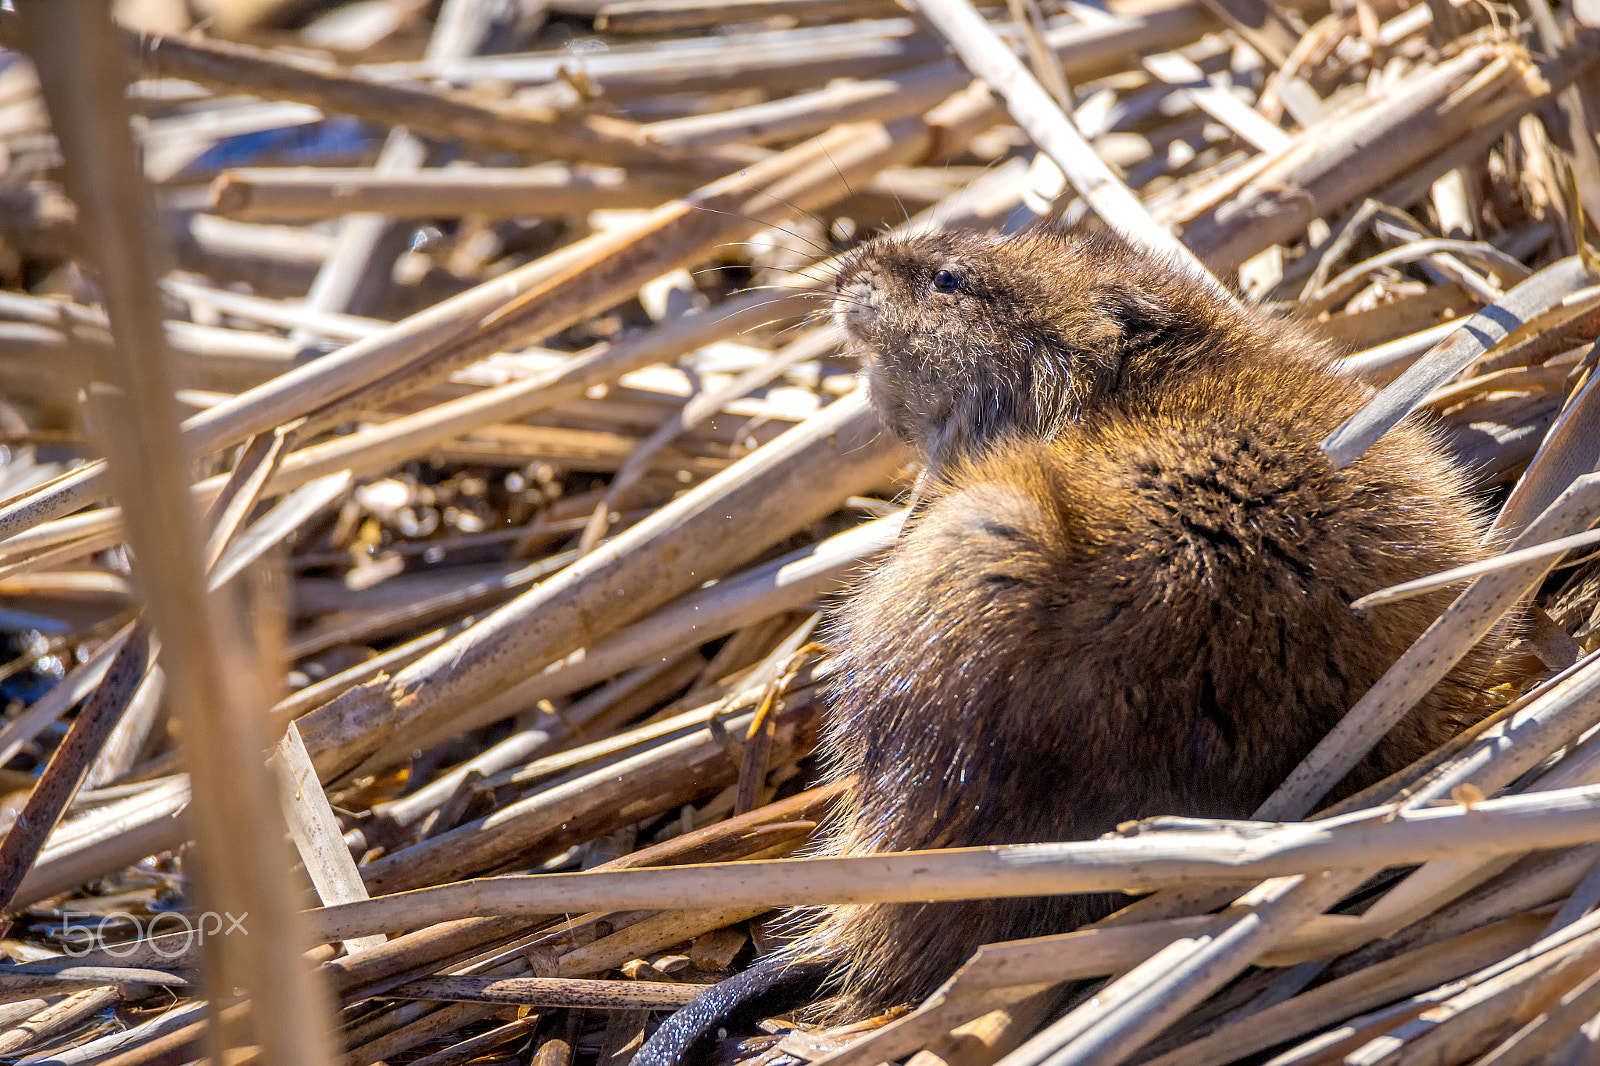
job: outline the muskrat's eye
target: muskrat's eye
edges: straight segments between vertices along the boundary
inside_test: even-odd
[[[933,274],[931,281],[932,288],[936,291],[946,293],[954,292],[958,287],[958,279],[950,270],[940,269]]]

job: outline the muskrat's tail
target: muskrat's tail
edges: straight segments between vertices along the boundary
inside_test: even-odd
[[[793,961],[782,958],[767,960],[713,986],[687,1006],[672,1014],[639,1049],[630,1066],[702,1066],[722,1033],[748,1026],[760,1019],[791,1010],[815,1000],[835,968],[835,961]]]

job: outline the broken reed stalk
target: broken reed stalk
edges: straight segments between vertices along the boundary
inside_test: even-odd
[[[673,982],[629,981],[601,981],[569,978],[516,977],[498,978],[452,977],[419,978],[399,986],[387,993],[395,998],[448,1002],[493,1003],[535,1007],[612,1011],[633,1009],[672,1010],[685,1006],[701,993],[701,987]]]
[[[370,892],[389,893],[460,878],[559,852],[564,846],[624,827],[641,815],[666,813],[708,790],[737,782],[738,765],[708,725],[507,804],[487,818],[475,819],[367,864],[361,872]],[[791,693],[774,721],[773,753],[780,760],[801,759],[815,744],[820,706],[819,694],[814,690]],[[725,725],[728,730],[748,729],[752,714],[734,715]]]
[[[637,222],[604,231],[432,307],[377,334],[292,371],[191,418],[185,424],[185,443],[202,455],[301,417],[310,418],[306,433],[413,393],[460,367],[521,342],[539,339],[635,294],[644,282],[680,265],[696,261],[725,242],[746,237],[771,221],[838,199],[849,192],[850,180],[927,153],[942,128],[956,138],[970,136],[994,119],[988,104],[958,96],[923,120],[907,120],[894,126],[843,127],[647,214]],[[0,507],[0,535],[9,535],[93,501],[105,492],[102,466],[90,464],[42,489]]]
[[[693,162],[668,149],[647,144],[636,136],[631,123],[603,116],[564,120],[550,111],[484,101],[461,92],[379,82],[354,76],[336,67],[218,40],[195,40],[122,31],[122,45],[154,75],[186,79],[232,92],[246,91],[271,99],[293,100],[330,111],[348,113],[382,125],[409,128],[446,142],[458,141],[589,162],[657,166]],[[702,164],[720,165],[715,155],[701,158]],[[738,166],[738,161],[728,160],[726,170]]]
[[[86,371],[86,384],[123,499],[153,622],[160,636],[176,707],[185,720],[186,751],[195,775],[200,901],[217,912],[250,917],[250,936],[212,939],[207,959],[207,987],[214,1004],[237,988],[249,989],[259,1005],[258,1023],[245,1042],[259,1044],[271,1064],[331,1062],[331,1021],[324,998],[295,947],[302,937],[274,806],[274,785],[261,760],[265,745],[260,703],[250,689],[261,681],[232,613],[208,595],[201,573],[202,539],[187,489],[188,458],[177,429],[153,265],[160,257],[152,204],[138,169],[123,99],[126,87],[109,12],[91,0],[66,0],[20,6],[65,161],[68,186],[79,211],[80,237],[97,272],[113,327],[115,359]],[[244,1033],[219,1034],[212,1051],[218,1056]]]
[[[382,215],[369,213],[343,218],[336,232],[333,251],[323,261],[306,294],[304,305],[310,313],[349,312],[363,293],[373,291],[391,272],[402,249],[390,238],[395,234],[393,220]],[[493,30],[494,14],[489,6],[472,0],[456,0],[442,5],[423,55],[426,60],[447,60],[471,55],[485,43]],[[389,131],[374,166],[380,171],[397,174],[412,172],[427,162],[430,155],[440,155],[408,127],[396,126]],[[302,327],[290,333],[291,340],[305,341],[307,334]]]
[[[850,531],[816,547],[759,567],[685,598],[591,649],[582,661],[534,678],[499,698],[471,710],[469,719],[453,720],[442,728],[450,735],[507,716],[540,700],[588,687],[636,664],[683,650],[703,640],[832,589],[873,553],[883,550],[895,538],[902,515],[895,515]],[[29,902],[79,881],[108,873],[140,856],[180,846],[188,826],[178,815],[188,790],[183,782],[174,782],[175,793],[152,794],[148,803],[129,801],[127,814],[108,826],[105,833],[84,839],[84,847],[61,847],[48,854],[24,883],[22,897]],[[634,742],[606,752],[607,744],[598,742],[596,758],[610,757],[657,739],[645,728]],[[552,771],[582,769],[581,751],[552,760]],[[692,720],[694,728],[703,727],[705,714],[688,713],[675,725],[663,724],[662,737]],[[605,790],[582,785],[573,791],[588,804],[605,797]],[[404,749],[381,749],[373,758],[376,763],[402,756]],[[518,838],[508,831],[496,839],[497,848],[516,848]],[[688,772],[670,762],[659,771],[668,779]],[[730,712],[742,709],[741,701],[710,706]],[[705,755],[720,774],[729,771],[708,750]]]
[[[398,175],[374,169],[285,168],[244,168],[227,171],[212,184],[213,212],[244,221],[308,222],[359,212],[402,218],[462,217],[467,215],[561,217],[602,209],[646,209],[693,189],[682,181],[615,170],[546,165],[526,168],[434,168]]]
[[[313,766],[297,727],[290,722],[274,753],[275,767],[283,781],[285,819],[292,839],[321,902],[327,905],[368,899],[365,887],[325,793],[318,784]],[[381,937],[347,939],[343,945],[348,956],[381,947],[387,941]]]
[[[585,649],[583,658],[534,675],[492,699],[463,711],[423,738],[423,743],[493,722],[547,699],[555,699],[588,688],[635,666],[682,654],[703,643],[839,590],[865,565],[892,545],[898,535],[904,511],[849,530],[814,546],[719,580],[716,584],[683,596]],[[373,758],[378,765],[399,755],[402,746],[389,744]]]
[[[1593,281],[1582,261],[1572,256],[1546,268],[1508,292],[1500,301],[1473,315],[1463,327],[1435,346],[1351,419],[1322,442],[1322,448],[1337,467],[1347,466],[1361,456],[1374,442],[1423,402],[1426,396],[1465,369],[1533,315],[1558,303],[1561,299]]]
[[[862,400],[853,396],[838,402],[776,441],[697,488],[386,680],[355,689],[303,719],[307,742],[326,780],[351,770],[385,738],[419,734],[443,723],[469,702],[529,676],[585,643],[746,559],[783,536],[834,509],[845,498],[883,480],[900,462],[898,449],[880,436],[873,416]]]
[[[421,454],[440,444],[487,425],[528,417],[583,397],[592,387],[610,383],[634,369],[673,359],[701,346],[816,304],[812,291],[797,289],[737,297],[713,310],[676,319],[642,336],[575,355],[551,369],[296,450],[287,455],[263,491],[269,495],[291,490],[309,481],[346,470],[365,476]],[[117,508],[107,508],[44,524],[0,543],[0,559],[62,541],[115,531],[121,518]],[[197,483],[194,490],[206,503],[228,480],[220,476]],[[42,491],[47,497],[55,488],[46,485]]]
[[[1382,604],[1396,602],[1492,572],[1513,567],[1525,562],[1557,558],[1571,551],[1600,542],[1600,530],[1590,530],[1508,552],[1483,560],[1396,585],[1362,597],[1351,603],[1351,610],[1362,610]]]
[[[1195,278],[1231,301],[1233,296],[1188,249],[1152,218],[1145,207],[1097,155],[1057,104],[967,0],[916,0],[917,9],[930,20],[971,70],[990,85],[1005,102],[1013,119],[1057,166],[1098,216],[1134,245],[1186,268]]]
[[[754,852],[788,852],[799,846],[822,813],[840,794],[842,783],[816,789],[632,853],[604,865],[601,870],[687,863],[717,862],[746,857]],[[415,968],[469,958],[530,928],[529,923],[521,919],[475,918],[419,929],[359,955],[332,960],[319,970],[349,1003],[371,997],[397,985],[398,976],[411,974]],[[192,1054],[205,1030],[204,1023],[180,1016],[174,1023],[140,1041],[146,1054],[186,1051]],[[231,1009],[235,1022],[248,1011],[248,1003]],[[457,1019],[452,1026],[466,1023]]]
[[[710,896],[725,904],[763,907],[947,900],[1111,891],[1146,892],[1197,881],[1235,881],[1243,877],[1288,877],[1328,870],[1375,868],[1412,862],[1519,851],[1600,840],[1600,785],[1420,810],[1370,810],[1326,820],[1239,831],[1226,822],[1211,832],[1151,830],[1123,839],[790,860],[597,876],[585,873],[489,878],[412,891],[322,910],[318,923],[323,934],[337,928],[340,936],[398,929],[420,921],[449,921],[467,914],[555,914],[574,911],[657,909],[692,906]]]
[[[902,10],[893,0],[707,0],[619,0],[600,5],[596,15],[596,30],[612,33],[654,34],[686,29],[703,29],[723,23],[777,17],[784,17],[807,21],[830,21],[841,18],[885,17],[897,14]]]
[[[710,147],[735,142],[765,142],[812,134],[841,123],[870,120],[887,121],[923,112],[938,101],[956,93],[971,81],[970,73],[956,61],[943,60],[870,79],[835,83],[824,88],[742,108],[650,123],[640,128],[642,137],[685,147]],[[1101,77],[1134,64],[1141,54],[1179,46],[1200,37],[1214,24],[1206,6],[1196,0],[1156,0],[1118,5],[1109,18],[1057,27],[1046,33],[1046,43],[1067,80],[1076,83]]]
[[[1363,106],[1302,131],[1285,150],[1270,156],[1259,156],[1234,173],[1156,214],[1158,218],[1180,227],[1184,242],[1197,257],[1228,270],[1269,246],[1291,239],[1317,218],[1339,210],[1450,147],[1466,131],[1481,127],[1501,128],[1549,98],[1554,83],[1572,79],[1595,57],[1567,55],[1558,63],[1538,67],[1519,46],[1499,41],[1471,46],[1454,58],[1415,74],[1397,91],[1376,96]]]
[[[150,663],[152,648],[148,627],[136,621],[131,625],[106,672],[73,721],[72,727],[52,756],[18,816],[0,844],[0,911],[8,910],[16,892],[90,770],[144,678]]]
[[[1538,918],[1523,915],[1443,941],[1359,971],[1265,1009],[1148,1061],[1155,1066],[1217,1066],[1308,1034],[1324,1026],[1429,989],[1495,963],[1530,946],[1538,934]]]
[[[779,615],[770,624],[751,624],[775,611],[810,610],[804,601],[835,579],[847,560],[822,558],[821,549],[808,557],[796,552],[783,567],[810,567],[792,581],[779,581],[768,566],[757,567],[675,600],[658,611],[618,629],[619,618],[608,614],[597,632],[562,638],[569,646],[548,649],[556,655],[585,646],[585,657],[506,688],[517,669],[496,677],[483,690],[498,693],[488,700],[468,696],[464,714],[441,714],[359,753],[351,751],[353,774],[404,761],[414,746],[429,746],[483,723],[526,711],[538,698],[556,701],[517,723],[524,732],[516,743],[494,752],[493,776],[482,781],[465,771],[441,774],[406,800],[390,804],[395,822],[385,827],[383,816],[369,821],[346,841],[337,839],[337,828],[321,825],[322,845],[336,862],[350,858],[341,845],[390,849],[367,869],[374,883],[384,887],[405,886],[413,875],[419,884],[466,874],[466,865],[483,869],[540,858],[545,849],[579,841],[641,814],[628,806],[630,784],[643,784],[649,794],[645,817],[665,816],[669,827],[678,821],[673,804],[698,802],[709,782],[725,783],[739,754],[711,723],[748,704],[751,689],[760,690],[760,671],[740,672],[730,667],[739,659],[731,654],[747,643],[754,659],[769,658],[784,646],[773,634],[788,630],[797,619]],[[1485,882],[1495,870],[1503,869],[1517,854],[1514,847],[1495,856],[1435,858],[1394,887],[1387,888],[1361,916],[1315,914],[1321,902],[1341,887],[1339,879],[1323,879],[1323,884],[1281,881],[1257,889],[1238,908],[1215,918],[1157,917],[1154,914],[1176,914],[1208,894],[1163,890],[1132,910],[1147,919],[1071,933],[1056,944],[1006,945],[988,953],[992,965],[1004,958],[1012,976],[1030,976],[1044,985],[1081,977],[1126,973],[1096,1002],[1018,1052],[1012,1063],[1039,1062],[1055,1056],[1064,1062],[1111,1062],[1147,1045],[1150,1053],[1168,1053],[1211,1025],[1221,1011],[1242,1004],[1229,1019],[1246,1028],[1258,1016],[1274,1022],[1281,1039],[1309,1036],[1311,1028],[1338,1023],[1361,1005],[1342,1014],[1328,1001],[1291,999],[1295,1011],[1259,1009],[1276,997],[1293,994],[1296,972],[1268,982],[1260,977],[1246,977],[1221,994],[1212,1006],[1189,1010],[1254,960],[1264,965],[1289,964],[1345,950],[1389,934],[1393,923],[1412,923],[1395,940],[1422,936],[1418,929],[1462,931],[1448,925],[1493,904],[1512,907],[1514,912],[1534,905],[1536,890],[1555,898],[1569,892],[1592,863],[1585,850],[1554,856],[1538,876],[1518,879],[1516,868]],[[1361,40],[1335,55],[1316,46],[1297,56],[1273,51],[1271,39],[1249,24],[1255,4],[1228,0],[1225,15],[1269,60],[1294,66],[1275,79],[1270,93],[1283,95],[1295,120],[1309,127],[1307,135],[1288,135],[1260,122],[1251,123],[1247,106],[1230,106],[1233,96],[1214,85],[1199,84],[1214,68],[1199,69],[1212,53],[1191,52],[1197,61],[1172,55],[1151,57],[1143,72],[1132,71],[1102,98],[1137,110],[1141,96],[1197,107],[1240,136],[1236,141],[1218,141],[1211,126],[1209,146],[1198,139],[1173,144],[1210,153],[1210,160],[1222,159],[1217,171],[1194,176],[1194,181],[1149,137],[1146,174],[1172,175],[1191,193],[1183,197],[1161,194],[1158,218],[1185,217],[1173,205],[1212,210],[1227,196],[1256,195],[1261,189],[1251,182],[1303,139],[1306,143],[1338,131],[1358,81],[1343,80],[1348,69],[1386,54],[1395,60],[1391,69],[1417,69],[1428,66],[1409,47],[1416,44],[1435,11],[1412,10],[1381,26],[1363,24]],[[1588,409],[1596,395],[1591,383],[1572,391],[1575,358],[1555,334],[1555,319],[1573,308],[1558,297],[1558,307],[1523,318],[1514,335],[1481,362],[1474,378],[1446,392],[1430,391],[1427,402],[1444,412],[1444,426],[1480,425],[1478,420],[1500,418],[1494,433],[1506,432],[1470,453],[1484,456],[1484,468],[1497,476],[1513,474],[1532,454],[1532,442],[1554,422],[1527,473],[1518,482],[1496,526],[1507,535],[1519,532],[1576,476],[1594,466],[1595,445],[1587,439]],[[289,452],[271,482],[262,483],[267,467],[245,454],[231,479],[209,479],[196,487],[201,498],[209,498],[229,481],[241,489],[239,500],[259,494],[263,499],[345,470],[373,475],[474,430],[478,439],[432,451],[432,461],[449,463],[453,456],[500,462],[515,451],[513,430],[491,424],[539,410],[549,411],[555,403],[578,402],[552,416],[557,420],[581,419],[583,382],[614,381],[621,365],[636,366],[655,361],[647,350],[652,339],[676,327],[660,324],[637,345],[627,341],[579,356],[548,373],[537,369],[532,379],[431,405],[416,414],[409,403],[381,415],[401,414],[399,419]],[[1586,957],[1581,953],[1525,968],[1475,998],[1475,989],[1439,991],[1439,981],[1455,981],[1463,975],[1445,963],[1416,970],[1421,986],[1391,983],[1391,995],[1413,995],[1418,1003],[1449,1003],[1471,1016],[1466,1020],[1438,1026],[1439,1035],[1403,1029],[1403,1021],[1376,1016],[1356,1020],[1369,1046],[1361,1052],[1369,1058],[1412,1054],[1415,1047],[1455,1054],[1481,1054],[1495,1049],[1481,1043],[1495,1027],[1524,1021],[1514,1004],[1530,996],[1572,997],[1590,993],[1583,985],[1567,981]],[[965,82],[961,69],[946,61],[881,78],[876,86],[842,86],[719,114],[669,119],[636,127],[629,136],[690,146],[702,136],[706,145],[772,135],[775,130],[812,132],[806,125],[846,113],[880,119],[909,107],[912,92],[926,90],[938,77],[956,77]],[[1514,707],[1500,727],[1439,754],[1441,781],[1469,783],[1491,792],[1505,784],[1507,774],[1522,772],[1579,737],[1589,717],[1584,713],[1596,671],[1593,660],[1584,660],[1571,672],[1541,686]],[[941,1056],[977,1054],[980,1061],[991,1062],[1017,1045],[1049,1005],[1050,994],[1039,992],[1029,1010],[994,1008],[1035,992],[1034,984],[1007,988],[982,985],[1000,971],[986,971],[975,962],[938,1003],[931,1002],[903,1022],[881,1030],[878,1044],[875,1037],[824,1060],[837,1065],[905,1057],[966,1018],[984,1013],[987,1023],[972,1030],[996,1035],[982,1051],[941,1041],[916,1055],[915,1066],[935,1066]],[[143,813],[134,813],[134,806],[106,808],[85,818],[61,836],[29,875],[19,899],[55,891],[141,856],[139,846],[153,851],[176,846],[184,837],[181,781],[166,781],[146,792]],[[405,936],[389,945],[374,943],[370,950],[328,965],[350,1004],[351,998],[393,991],[394,984],[408,971],[442,974],[490,945],[506,945],[516,929],[530,929],[534,919],[462,919]],[[1397,300],[1380,296],[1376,307],[1356,310],[1365,295],[1343,310],[1331,307],[1330,332],[1365,346],[1411,334],[1400,344],[1385,347],[1377,375],[1388,375],[1427,345],[1416,338],[1452,328],[1449,324],[1429,330],[1440,314],[1465,314],[1490,292],[1489,282],[1461,264],[1436,255],[1419,260],[1423,271],[1437,270],[1467,286],[1477,298],[1436,286],[1415,299],[1401,291]],[[344,1033],[357,1062],[414,1049],[423,1041],[453,1039],[459,1026],[486,1017],[489,982],[515,989],[522,976],[498,972],[492,976],[474,975],[479,983],[453,992],[478,1000],[436,1009],[424,1003],[395,1006],[370,1013]],[[537,948],[541,958],[559,963],[561,973],[628,961],[628,954],[667,948],[666,938],[754,912],[748,908],[724,908],[686,921],[681,915],[640,923],[638,914],[611,915],[606,920],[615,923],[600,945]],[[591,719],[591,697],[573,707],[564,706],[560,697],[586,685],[598,685],[597,697],[616,700],[630,685],[642,690],[661,683],[663,693],[693,687],[698,698],[685,697],[672,707],[673,718],[620,733],[601,736],[583,747],[554,751],[541,745],[562,743]],[[89,552],[86,544],[116,539],[120,519],[114,509],[36,528],[6,544],[2,551],[13,563],[0,573],[0,580],[69,558],[58,551]],[[1192,29],[1179,34],[1168,48],[1198,37],[1207,18],[1196,4],[1150,4],[1149,15],[1132,16],[1125,9],[1104,23],[1048,30],[1048,41],[1063,56],[1082,45],[1081,58],[1094,62],[1088,41],[1117,42],[1119,46],[1143,34],[1154,41],[1159,27],[1190,20]],[[297,321],[297,306],[291,303],[272,308],[255,296],[204,293],[193,287],[183,298],[198,315],[209,307],[222,314],[360,342],[387,330],[381,323],[323,314]],[[317,394],[316,401],[334,399],[323,418],[365,414],[361,406],[386,407],[392,386],[410,388],[411,378],[443,374],[454,360],[468,355],[448,341],[439,352],[420,353],[362,380],[358,375],[343,390],[342,406],[334,393]],[[1449,167],[1473,167],[1486,148],[1485,131],[1504,137],[1502,128],[1523,104],[1493,105],[1479,117],[1487,124],[1453,146],[1433,152],[1376,195],[1401,197],[1400,207],[1429,196],[1429,184]],[[231,372],[253,384],[272,374],[292,356],[293,345],[265,337],[253,346],[244,330],[218,330],[184,323],[171,329],[174,346],[198,352],[226,343],[236,362]],[[439,616],[438,623],[449,627],[406,646],[392,659],[351,669],[284,702],[284,718],[322,703],[357,682],[370,682],[380,671],[408,670],[432,649],[465,632],[461,621]],[[104,349],[110,340],[103,323],[85,318],[82,308],[65,305],[41,320],[32,310],[17,310],[18,321],[7,325],[28,326],[35,334],[15,334],[41,351],[60,351],[73,342]],[[624,432],[600,418],[609,463],[595,469],[627,471],[615,483],[649,466],[653,472],[659,464],[647,462],[650,453],[675,430],[668,425],[653,438],[650,429],[665,424],[657,414]],[[304,628],[297,645],[304,652],[346,639],[370,644],[386,617],[399,617],[385,610],[362,609],[350,620],[319,619]],[[1561,1010],[1514,1035],[1499,1052],[1503,1060],[1556,1039],[1584,1001],[1566,999]],[[671,62],[642,61],[632,72],[610,64],[616,56],[595,65],[596,84],[628,88],[659,84],[672,68]],[[301,495],[282,502],[269,520],[245,526],[226,521],[218,535],[224,541],[237,530],[254,543],[286,533],[296,506],[314,507],[315,498]],[[1587,782],[1598,753],[1592,744],[1579,744],[1531,787],[1547,790],[1562,782]],[[1335,277],[1358,239],[1369,233],[1388,240],[1375,229],[1361,230],[1348,244],[1330,249],[1315,234],[1306,235],[1306,256],[1324,259],[1330,270],[1317,277]],[[882,43],[901,61],[922,44],[864,26],[850,44]],[[1322,188],[1368,180],[1371,161],[1342,156],[1341,173],[1321,175]],[[381,83],[394,78],[423,76],[419,66],[354,68],[334,73]],[[714,386],[685,407],[676,403],[668,412],[667,423],[680,408],[685,423],[693,422],[699,410],[738,391]],[[970,129],[994,121],[992,106],[973,93],[964,119],[945,129]],[[1516,258],[1537,265],[1549,259],[1540,242],[1548,242],[1548,235],[1535,239],[1529,230],[1514,239],[1532,242],[1515,246]],[[695,648],[724,626],[742,628],[708,663]],[[793,61],[771,62],[766,57],[741,69],[773,71],[775,87],[796,76]],[[716,817],[736,800],[726,790],[682,817]],[[1377,965],[1356,972],[1345,987],[1351,996],[1373,988],[1380,974]],[[712,469],[707,453],[677,457],[668,452],[659,453],[686,472]],[[486,71],[490,61],[460,61],[427,73],[443,73],[461,83],[466,71]],[[327,253],[326,242],[305,241],[298,262],[307,270]],[[1481,961],[1492,962],[1527,944],[1508,933],[1493,942],[1500,954]],[[709,771],[687,788],[666,779],[687,766]],[[559,255],[523,277],[534,286],[549,276],[540,272],[564,269]],[[430,1062],[489,1046],[463,1041],[424,1060]],[[638,1030],[640,1018],[607,1028],[608,1047],[619,1043],[625,1029]],[[565,527],[554,512],[528,528],[542,535]],[[17,502],[64,506],[63,496],[36,492]],[[744,365],[729,377],[757,380],[775,368]],[[1461,98],[1492,88],[1505,69],[1495,68]],[[327,578],[301,580],[302,589],[318,591],[317,602],[327,602]],[[598,915],[581,916],[565,924],[594,936]],[[1209,893],[1217,906],[1239,896],[1247,885]],[[177,1053],[177,1044],[149,1044],[133,1056],[143,1059],[158,1051]],[[448,987],[428,978],[411,990],[443,995]],[[390,578],[394,590],[422,587],[411,574]],[[301,558],[340,565],[337,551],[313,552]],[[704,85],[726,84],[728,68],[706,73]],[[607,781],[606,770],[616,777],[616,760],[628,759],[624,782]],[[1100,60],[1107,69],[1134,66],[1124,55]],[[1483,340],[1471,335],[1474,319],[1458,339],[1469,339],[1481,356]],[[459,848],[471,862],[449,869],[452,851]],[[551,830],[552,818],[574,823],[571,834]],[[510,302],[503,292],[499,304],[483,303],[486,318]],[[1333,117],[1321,119],[1309,103],[1328,103]],[[1365,284],[1371,268],[1386,259],[1369,260],[1357,267]],[[1191,120],[1155,123],[1158,136]],[[331,483],[316,490],[331,499],[340,495],[341,486]],[[452,549],[476,547],[473,538],[451,538]],[[598,493],[581,494],[571,500],[592,508]],[[714,506],[706,514],[676,516],[683,521],[710,521]],[[796,697],[811,700],[814,686],[805,680]],[[99,836],[104,826],[123,824],[127,832]],[[1287,1031],[1285,1018],[1305,1019],[1305,1028]],[[1231,1039],[1249,1040],[1235,1025],[1223,1027]],[[1318,99],[1325,85],[1340,85],[1340,94]],[[851,1038],[850,1034],[822,1034],[819,1043]],[[1317,160],[1293,174],[1317,176]],[[1512,919],[1524,939],[1531,920]],[[690,745],[671,746],[691,732],[700,731]],[[1374,276],[1372,291],[1382,292],[1388,279]],[[1384,221],[1400,225],[1408,218],[1396,211]],[[524,438],[554,439],[555,434],[525,432]],[[626,257],[637,245],[621,244],[614,251]],[[469,801],[489,805],[490,815],[469,807]],[[1428,228],[1420,224],[1407,231],[1411,240]],[[401,544],[395,555],[407,555],[417,544]],[[1147,1044],[1157,1030],[1167,1030],[1159,1044]],[[56,328],[60,315],[77,336]],[[374,720],[386,726],[398,718],[379,714]],[[599,729],[605,733],[611,721],[602,710]],[[1500,276],[1505,283],[1517,280],[1515,268]],[[361,567],[363,581],[372,581],[373,567]],[[433,812],[434,825],[424,831],[421,820]],[[227,380],[208,370],[204,383]],[[1528,345],[1549,347],[1536,359]],[[550,56],[504,62],[542,63]],[[1428,786],[1418,795],[1437,796],[1438,787]],[[1389,73],[1369,83],[1387,87]],[[1228,239],[1256,240],[1258,235],[1237,234]],[[1303,234],[1297,230],[1286,243],[1297,245]],[[1304,272],[1286,290],[1299,291]],[[456,388],[477,380],[466,376],[457,379]],[[827,107],[857,108],[857,112],[827,111]],[[1240,230],[1249,230],[1250,219],[1239,217]],[[714,624],[694,612],[714,612]],[[1382,945],[1361,949],[1370,958]],[[122,975],[135,977],[130,959]],[[248,234],[266,235],[263,227],[250,228]],[[638,180],[646,173],[638,168],[628,178]],[[1450,221],[1440,206],[1441,229]],[[1245,154],[1254,148],[1259,153],[1253,163]],[[132,1039],[151,1039],[154,1028]],[[380,387],[361,394],[376,378]],[[510,827],[499,843],[490,838]],[[127,816],[135,820],[113,824],[112,819]],[[1494,975],[1475,975],[1484,981],[1498,981]],[[1401,83],[1416,86],[1421,74]],[[1555,649],[1564,655],[1579,655],[1572,649]],[[1506,204],[1495,200],[1495,211],[1505,211]],[[27,981],[49,980],[29,973]],[[1348,293],[1331,293],[1342,303]],[[384,566],[398,561],[382,555]],[[470,609],[460,600],[452,609]],[[1307,1045],[1305,1056],[1320,1054]],[[574,775],[565,783],[554,775]],[[1249,85],[1248,76],[1232,85]],[[1463,896],[1473,884],[1484,886]],[[526,297],[542,303],[544,295]],[[1578,906],[1578,894],[1567,905]]]

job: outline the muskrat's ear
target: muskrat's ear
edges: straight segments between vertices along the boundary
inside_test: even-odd
[[[1099,294],[1101,308],[1117,322],[1123,335],[1131,340],[1168,330],[1174,321],[1174,312],[1159,292],[1130,285],[1113,285],[1102,290]]]

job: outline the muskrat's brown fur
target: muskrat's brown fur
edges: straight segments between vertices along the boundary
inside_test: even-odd
[[[1300,329],[1238,307],[1175,267],[1105,237],[1079,237],[1045,226],[1011,238],[940,235],[880,239],[851,254],[839,273],[838,315],[868,366],[872,397],[886,424],[925,456],[930,471],[915,518],[892,554],[841,607],[830,640],[841,663],[824,750],[829,775],[857,780],[827,829],[826,854],[1093,838],[1128,820],[1158,814],[1245,818],[1447,604],[1452,590],[1357,614],[1348,605],[1363,593],[1479,558],[1483,525],[1462,478],[1425,424],[1408,419],[1345,470],[1333,469],[1317,443],[1362,406],[1371,390],[1330,367],[1329,352]],[[841,906],[805,912],[788,959],[835,962],[836,1018],[926,996],[983,942],[1065,931],[1110,911],[1114,897],[1065,897],[920,905]],[[1350,792],[1419,758],[1492,706],[1484,693],[1498,637],[1472,652],[1344,782]]]

